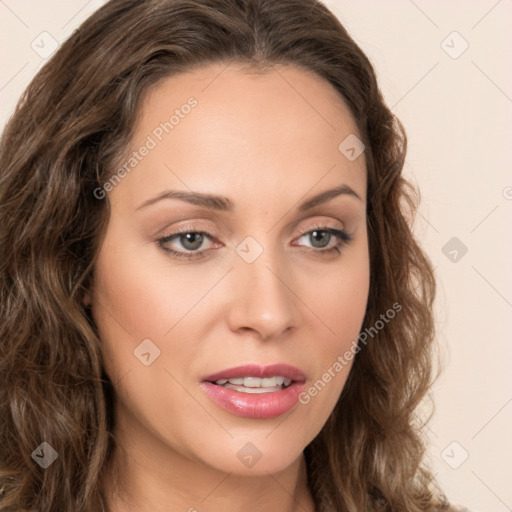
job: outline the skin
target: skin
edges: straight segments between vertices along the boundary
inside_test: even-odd
[[[129,153],[141,147],[155,128],[193,95],[199,103],[108,195],[112,212],[95,269],[94,286],[83,302],[92,304],[92,313],[103,343],[105,368],[114,385],[117,401],[115,434],[119,447],[104,480],[112,511],[169,511],[314,511],[314,505],[307,484],[303,450],[320,431],[335,406],[350,371],[352,360],[306,405],[299,404],[289,412],[272,419],[240,418],[218,407],[199,386],[203,376],[237,365],[287,363],[299,368],[307,375],[306,390],[351,346],[362,326],[369,290],[369,260],[366,221],[366,171],[364,155],[350,162],[337,148],[349,134],[359,135],[350,111],[330,83],[310,72],[291,66],[275,66],[266,74],[249,73],[233,63],[212,65],[162,80],[144,96]],[[174,233],[178,227],[186,227],[189,233],[205,231],[212,236],[197,244],[206,257],[194,260],[178,259],[164,251],[156,240]],[[217,211],[168,198],[137,210],[138,205],[168,189],[228,196],[235,208],[230,212]],[[318,193],[346,184],[361,197],[343,194],[306,212],[298,212],[297,205]],[[320,252],[340,244],[336,237],[325,234],[323,242],[306,233],[320,227],[346,230],[354,239],[328,254]],[[249,235],[264,249],[253,263],[247,263],[235,249]],[[133,353],[144,339],[151,339],[161,354],[147,367]],[[254,466],[246,467],[236,455],[250,441],[263,456]],[[180,252],[192,252],[184,236],[166,244]]]

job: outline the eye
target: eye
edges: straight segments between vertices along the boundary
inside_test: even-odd
[[[170,235],[157,240],[158,245],[166,252],[177,258],[182,258],[187,260],[198,259],[205,257],[212,247],[205,249],[204,246],[207,241],[213,242],[214,236],[207,232],[189,226],[185,226],[178,229]],[[336,252],[341,255],[340,247],[348,244],[353,238],[345,231],[326,226],[314,226],[306,230],[301,230],[301,235],[297,240],[299,241],[303,239],[311,242],[310,248],[310,252],[326,255]],[[216,246],[223,246],[218,241]]]
[[[165,251],[175,257],[187,259],[202,258],[209,249],[200,250],[207,239],[208,240],[212,241],[213,237],[207,232],[195,230],[192,228],[186,226],[180,228],[174,233],[166,237],[157,240],[159,246]],[[170,242],[178,245],[178,251],[169,247]]]
[[[304,239],[311,242],[311,247],[315,252],[324,253],[331,253],[335,251],[340,253],[340,247],[348,244],[352,239],[352,235],[349,235],[346,231],[340,230],[326,226],[315,226],[306,230],[301,230],[302,236],[297,239],[298,240]],[[332,243],[334,239],[334,246]]]

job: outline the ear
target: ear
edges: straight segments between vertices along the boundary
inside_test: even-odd
[[[85,293],[82,299],[82,303],[85,307],[89,307],[92,303],[92,299],[89,293]]]

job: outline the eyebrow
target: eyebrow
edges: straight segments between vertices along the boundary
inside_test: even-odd
[[[138,206],[135,210],[139,210],[165,199],[175,199],[187,202],[194,205],[200,206],[219,211],[232,211],[234,208],[232,201],[226,197],[200,193],[196,192],[191,192],[171,190],[167,190],[157,196],[147,200]],[[308,199],[298,206],[298,211],[303,212],[311,209],[332,199],[341,195],[346,195],[354,197],[361,201],[362,199],[352,188],[345,184],[320,193]]]

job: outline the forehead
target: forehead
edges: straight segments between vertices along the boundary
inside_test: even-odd
[[[152,148],[137,167],[137,172],[130,173],[129,180],[139,196],[147,195],[170,180],[175,184],[214,193],[215,184],[229,184],[232,189],[237,186],[234,179],[242,186],[256,187],[256,181],[264,181],[271,188],[274,180],[280,177],[293,187],[295,182],[298,194],[307,185],[311,186],[328,174],[335,174],[328,184],[339,184],[340,180],[358,189],[363,197],[366,187],[366,172],[364,154],[355,161],[349,161],[339,149],[340,143],[350,136],[361,138],[355,121],[346,103],[331,84],[311,71],[293,66],[272,66],[264,72],[252,72],[233,63],[216,63],[163,79],[149,89],[141,103],[129,154],[151,141]]]
[[[309,125],[313,130],[323,123],[323,132],[348,130],[357,134],[358,130],[354,119],[343,97],[329,82],[310,70],[293,65],[272,65],[262,70],[256,70],[237,63],[229,62],[210,64],[160,80],[147,91],[141,105],[140,124],[146,124],[156,112],[160,116],[179,108],[191,95],[197,98],[201,105],[201,110],[211,115],[214,108],[225,114],[246,112],[251,116],[245,120],[247,125],[261,118],[273,108],[276,115],[285,123],[288,119],[292,123],[300,119],[308,118],[308,124],[302,127],[306,132]]]

